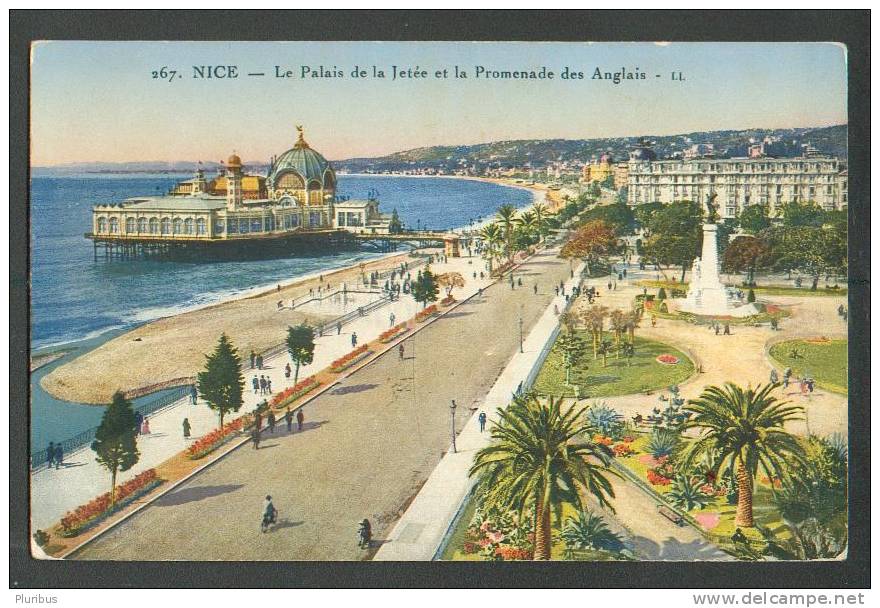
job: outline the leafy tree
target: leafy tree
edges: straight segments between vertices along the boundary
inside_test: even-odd
[[[613,452],[607,447],[581,438],[588,436],[589,429],[584,420],[584,408],[572,407],[563,412],[562,399],[551,398],[544,404],[533,395],[516,396],[512,403],[500,412],[499,420],[492,430],[492,444],[477,451],[469,476],[479,475],[484,503],[505,509],[518,511],[521,517],[530,509],[535,515],[535,560],[551,559],[551,521],[554,513],[558,521],[564,502],[582,510],[586,510],[586,495],[591,494],[600,504],[612,510],[609,500],[615,495],[606,474],[617,475],[609,468]]]
[[[584,348],[583,342],[578,336],[571,332],[567,332],[557,340],[556,345],[561,352],[566,374],[566,384],[571,386],[571,373],[573,366],[577,364],[581,358]]]
[[[577,230],[561,249],[560,256],[565,259],[581,259],[585,261],[587,274],[590,275],[590,265],[595,264],[615,252],[618,246],[618,242],[613,229],[600,219],[588,223]]]
[[[755,275],[757,268],[769,265],[771,261],[771,251],[769,243],[762,238],[749,236],[739,236],[727,247],[722,260],[722,266],[726,272],[747,272],[746,284],[755,285]]]
[[[444,288],[447,297],[451,296],[451,294],[454,288],[463,288],[465,285],[465,281],[462,275],[457,272],[449,272],[437,276],[436,279],[438,285]]]
[[[638,226],[646,230],[649,228],[651,220],[656,212],[660,210],[664,207],[664,204],[659,202],[650,202],[637,205],[633,211],[636,222]]]
[[[633,342],[624,342],[621,347],[621,351],[623,355],[627,361],[627,366],[629,366],[633,357],[635,356],[635,348]]]
[[[243,403],[243,396],[244,378],[241,372],[241,360],[235,348],[223,332],[220,337],[214,352],[206,356],[206,363],[205,370],[197,374],[197,381],[199,393],[211,409],[217,411],[219,415],[220,428],[222,428],[226,413],[239,411]]]
[[[834,226],[820,227],[802,226],[798,227],[777,227],[766,230],[762,235],[770,244],[775,268],[782,270],[800,270],[813,278],[811,289],[816,291],[820,276],[829,272],[845,272],[847,263],[846,256],[847,247],[846,232]]]
[[[793,466],[786,477],[782,478],[782,487],[775,496],[780,512],[785,520],[796,523],[802,522],[810,518],[816,518],[820,524],[829,524],[847,510],[848,482],[848,455],[845,447],[836,444],[829,439],[812,436],[802,440],[807,460],[800,466]]]
[[[602,340],[598,346],[598,353],[602,356],[603,360],[603,368],[607,366],[607,357],[614,349],[613,343],[609,340]]]
[[[629,205],[617,203],[617,204],[598,206],[583,213],[580,217],[580,223],[585,224],[594,221],[601,221],[612,228],[618,237],[632,233],[636,223],[634,212]]]
[[[777,384],[772,384],[744,389],[728,381],[723,387],[708,386],[697,399],[689,400],[684,410],[693,416],[683,424],[683,429],[698,429],[702,431],[697,440],[687,450],[684,462],[687,467],[706,450],[714,450],[718,455],[712,472],[717,475],[723,470],[736,479],[738,497],[735,524],[745,528],[755,527],[752,511],[754,480],[760,467],[772,479],[783,478],[785,468],[805,463],[805,452],[795,436],[785,430],[786,423],[800,418],[804,408],[780,401],[771,395]]]
[[[111,487],[110,494],[111,506],[115,505],[115,495],[117,473],[129,470],[138,462],[140,455],[137,446],[137,436],[138,432],[136,419],[132,404],[121,392],[117,391],[114,395],[111,403],[104,411],[100,425],[95,433],[95,438],[91,445],[91,449],[96,453],[96,461],[109,471],[111,475]]]
[[[816,203],[812,202],[798,203],[800,202],[790,202],[781,206],[776,214],[782,218],[783,225],[790,228],[795,227],[812,227],[817,228],[822,226],[825,220],[825,213]]]
[[[702,221],[700,206],[691,202],[680,202],[666,205],[654,213],[650,221],[649,228],[651,235],[643,244],[643,257],[657,265],[680,265],[682,270],[681,281],[683,282],[687,268],[696,256],[701,247],[702,239]],[[719,244],[724,240],[719,237]]]
[[[748,303],[754,303],[756,300],[756,296],[754,291],[755,290],[750,288],[748,291],[747,300]]]
[[[316,347],[314,330],[310,326],[303,324],[293,327],[288,327],[286,342],[287,347],[291,360],[295,363],[294,386],[298,381],[298,376],[301,366],[306,366],[313,362],[315,347]]]
[[[749,205],[739,215],[737,219],[740,227],[744,232],[753,235],[757,234],[771,225],[767,205]]]
[[[430,268],[426,268],[412,285],[411,292],[415,301],[423,304],[423,308],[427,306],[428,302],[435,302],[438,298],[439,288],[435,276],[430,270]]]
[[[398,234],[403,232],[402,224],[399,218],[398,212],[395,207],[393,210],[391,219],[389,225],[389,232],[392,234]]]

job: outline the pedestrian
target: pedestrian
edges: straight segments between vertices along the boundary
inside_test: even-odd
[[[256,395],[259,389],[259,381],[256,375],[254,375],[252,379],[252,384],[254,392]]]
[[[725,323],[724,330],[724,335],[731,335],[730,327],[729,323]]]
[[[554,288],[556,297],[557,296],[559,296],[559,294],[560,290],[558,286],[555,286]]]
[[[302,431],[303,429],[304,415],[302,409],[298,410],[296,415],[298,431]]]
[[[809,394],[814,392],[814,386],[815,382],[813,378],[808,378],[807,381],[807,386]]]
[[[395,323],[396,317],[394,313],[395,312],[391,312],[389,316],[389,327],[393,327]]]
[[[267,395],[268,394],[272,395],[272,382],[270,377],[267,377],[266,382]]]
[[[288,407],[284,416],[288,434],[292,431],[292,423],[293,417],[292,413]]]
[[[264,395],[266,392],[266,380],[264,375],[260,375],[259,383],[260,395]]]
[[[356,332],[353,332],[351,338],[351,344],[352,348],[358,347],[357,346],[357,336]]]
[[[559,311],[558,306],[557,304],[554,304],[554,313],[557,317],[559,315]]]
[[[715,335],[720,335],[720,325],[717,323],[716,323],[712,326],[714,327]]]
[[[56,470],[58,470],[63,463],[63,448],[61,443],[57,443],[55,447],[55,451],[54,458]],[[149,429],[148,427],[147,433],[149,433]]]
[[[612,290],[612,285],[613,285],[611,281],[610,280],[607,284],[607,288],[609,291]]]
[[[651,325],[652,327],[656,327],[657,319],[656,320],[656,315],[651,315]]]
[[[191,435],[191,426],[188,418],[184,418],[182,424],[183,436],[185,439],[189,439]]]
[[[337,335],[340,335],[341,333],[342,326],[341,322],[337,322],[336,329],[337,327]]]
[[[141,426],[141,434],[143,435],[147,435],[151,434],[149,419],[145,417]]]
[[[520,276],[517,280],[517,285],[520,287],[524,286],[523,285],[521,277]]]
[[[55,456],[55,451],[54,442],[50,441],[46,450],[47,454],[47,463],[49,468],[53,467]]]
[[[143,415],[140,411],[136,411],[135,414],[135,419],[136,433],[140,435],[141,424],[142,426],[143,420]]]
[[[533,287],[534,296],[535,295],[537,295],[538,291],[538,287],[536,283]]]
[[[478,419],[480,427],[480,433],[484,432],[487,418],[486,413],[481,411],[479,415],[478,414]]]
[[[270,410],[267,417],[268,427],[270,433],[274,434],[274,430],[276,422],[276,418],[274,412],[275,411]]]
[[[289,380],[292,370],[289,361],[285,366],[285,378]]]
[[[771,370],[770,375],[770,381],[773,385],[779,382],[779,379],[778,374],[775,368]]]
[[[800,391],[802,395],[806,395],[807,391],[807,385],[805,377],[801,377],[799,381],[799,383]]]
[[[405,351],[404,343],[400,342],[398,349],[399,355],[399,359],[402,361],[404,359],[404,355]]]
[[[626,278],[627,274],[627,271],[625,267],[623,271],[622,275],[623,273],[623,278]]]
[[[196,385],[192,385],[191,388],[190,394],[191,398],[191,402],[194,406],[197,402],[198,393]]]
[[[252,438],[253,444],[254,449],[259,449],[260,435],[260,430],[258,426],[255,426],[251,434]]]
[[[255,366],[255,361],[256,355],[253,349],[250,353],[250,366],[252,370]]]

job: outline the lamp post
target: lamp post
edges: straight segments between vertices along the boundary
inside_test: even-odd
[[[523,327],[522,308],[521,304],[519,317],[518,321],[519,329],[519,333],[520,353],[524,353],[523,346]]]
[[[457,453],[456,439],[455,426],[455,411],[457,406],[455,400],[453,399],[450,404],[451,416],[451,431],[452,441],[453,453]]]

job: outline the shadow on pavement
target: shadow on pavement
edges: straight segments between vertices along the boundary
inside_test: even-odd
[[[244,484],[229,484],[225,485],[207,486],[186,488],[173,492],[156,500],[155,506],[176,506],[230,493],[242,488]]]
[[[336,395],[342,395],[367,391],[377,387],[377,384],[356,384],[358,385],[344,386],[333,390],[331,394]]]
[[[642,536],[634,536],[632,540],[632,545],[636,554],[646,560],[667,561],[684,561],[727,560],[732,559],[729,555],[705,541],[699,539],[686,543],[670,537],[660,543]]]
[[[281,519],[268,530],[269,533],[273,532],[277,530],[288,528],[294,528],[304,524],[304,520],[302,521],[291,521],[286,518]]]

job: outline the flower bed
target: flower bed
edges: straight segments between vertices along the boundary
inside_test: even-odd
[[[405,323],[401,323],[382,333],[379,337],[379,341],[382,343],[387,343],[391,342],[400,336],[408,332],[409,329]]]
[[[369,349],[367,345],[362,345],[344,356],[332,362],[329,370],[334,373],[339,373],[351,367],[364,359],[373,353],[373,351]]]
[[[76,536],[98,524],[114,513],[122,509],[138,498],[146,494],[166,481],[158,477],[155,469],[151,469],[116,487],[116,502],[111,506],[110,492],[102,495],[66,514],[61,520],[61,530],[59,535],[67,538]]]
[[[646,477],[651,484],[657,486],[666,486],[670,485],[672,479],[675,474],[675,470],[673,465],[668,456],[661,456],[655,459],[655,466],[647,470]]]
[[[274,408],[281,407],[293,402],[319,387],[322,384],[312,376],[305,379],[275,395],[270,402],[270,406]]]
[[[419,312],[415,316],[415,321],[419,323],[423,322],[438,312],[437,305],[431,305]]]
[[[679,358],[669,354],[662,354],[655,359],[660,363],[667,365],[675,365],[679,363]]]
[[[235,436],[238,432],[247,427],[250,422],[250,418],[247,414],[237,419],[227,423],[221,428],[213,431],[198,439],[185,451],[189,459],[196,460],[204,457],[218,448]]]
[[[446,307],[450,306],[456,302],[455,298],[450,295],[442,299],[440,303],[441,306]]]

